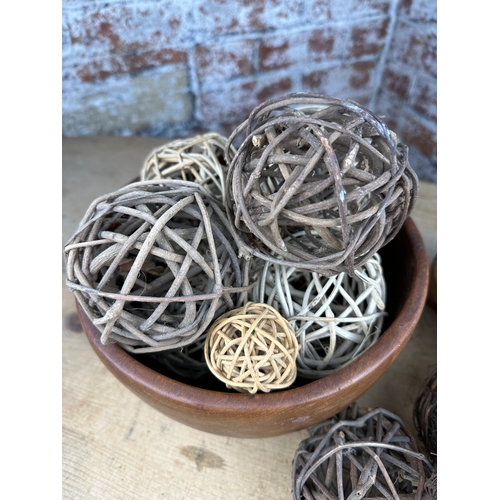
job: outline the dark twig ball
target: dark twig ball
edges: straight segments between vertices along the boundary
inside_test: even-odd
[[[151,352],[177,348],[190,344],[203,334],[210,323],[215,317],[239,305],[247,291],[250,261],[238,258],[238,249],[222,204],[213,198],[201,187],[194,183],[180,180],[152,180],[131,184],[117,191],[100,197],[91,204],[76,232],[65,247],[68,286],[75,294],[81,306],[100,331],[102,343],[117,342],[128,350],[135,352]]]
[[[164,372],[167,376],[171,377],[175,374],[178,377],[192,381],[203,379],[210,374],[210,371],[204,357],[203,350],[206,338],[206,333],[204,333],[190,344],[178,348],[157,352],[151,352],[140,356],[146,356],[152,359],[161,366],[160,371]]]
[[[230,163],[226,186],[226,209],[236,229],[253,234],[254,243],[245,248],[246,252],[272,262],[329,275],[347,271],[350,275],[396,235],[413,208],[417,196],[418,180],[408,161],[408,150],[376,115],[353,101],[323,95],[298,93],[260,103],[228,139],[225,150],[226,161]],[[232,144],[242,141],[235,155],[231,150]]]
[[[293,500],[324,500],[385,499],[427,499],[431,498],[425,492],[425,486],[434,471],[433,467],[423,454],[418,452],[417,444],[399,417],[384,409],[359,411],[356,402],[347,409],[328,420],[309,429],[309,437],[301,442],[293,458],[292,483]]]
[[[419,437],[430,455],[431,459],[435,464],[437,455],[437,369],[435,369],[431,375],[426,379],[416,399],[413,413],[414,423],[416,429]]]

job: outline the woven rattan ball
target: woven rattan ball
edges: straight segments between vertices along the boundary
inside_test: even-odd
[[[101,332],[101,343],[118,342],[127,350],[140,353],[172,349],[192,343],[205,331],[213,318],[241,304],[247,287],[250,261],[238,258],[238,250],[229,228],[229,223],[221,204],[194,183],[177,180],[159,180],[133,183],[117,191],[97,198],[89,207],[77,230],[65,248],[68,287],[74,292],[81,306]]]
[[[308,429],[309,436],[300,443],[294,455],[292,471],[292,494],[294,500],[342,499],[394,499],[398,498],[430,500],[430,496],[424,492],[426,484],[435,471],[432,465],[423,454],[419,453],[415,440],[398,416],[384,409],[360,411],[356,403],[328,420]]]
[[[435,369],[431,375],[426,379],[420,390],[415,402],[413,416],[415,428],[425,448],[430,455],[432,461],[435,462],[437,457],[437,369]]]
[[[266,304],[247,302],[244,306],[225,313],[215,321],[208,331],[205,346],[205,359],[212,373],[229,388],[242,392],[255,393],[259,391],[266,392],[289,387],[296,379],[297,371],[295,362],[298,350],[298,344],[292,327],[275,309]]]
[[[345,272],[328,278],[316,273],[262,261],[263,265],[257,265],[255,281],[256,285],[251,292],[253,301],[270,304],[288,320],[294,329],[300,346],[297,361],[298,375],[305,378],[316,379],[328,375],[350,363],[376,342],[382,331],[386,294],[386,288],[380,256],[378,252],[364,264],[355,270],[352,278]]]
[[[226,204],[228,215],[239,230],[251,233],[255,242],[244,250],[263,259],[327,275],[343,272],[353,275],[355,269],[364,263],[383,246],[393,239],[412,210],[417,196],[418,180],[408,161],[408,147],[402,144],[379,117],[353,101],[322,95],[304,93],[286,95],[263,103],[254,109],[246,120],[233,131],[226,145],[225,156],[229,165],[226,189]],[[236,142],[241,143],[235,155],[229,148]]]
[[[190,382],[189,383],[198,381],[204,378],[210,371],[206,363],[203,350],[206,338],[206,333],[204,333],[190,344],[180,347],[159,352],[152,352],[140,355],[142,360],[146,357],[153,359],[160,372],[170,377],[175,376]]]
[[[144,162],[141,172],[141,181],[170,178],[196,182],[205,188],[212,196],[224,202],[225,198],[225,182],[227,171],[227,167],[224,160],[224,154],[227,138],[219,134],[213,132],[202,135],[171,141],[152,151]],[[230,147],[232,154],[235,152],[234,147]]]

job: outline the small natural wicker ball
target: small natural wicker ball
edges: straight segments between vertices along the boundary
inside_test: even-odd
[[[364,264],[355,270],[353,278],[342,272],[329,278],[315,273],[263,261],[256,269],[254,280],[256,284],[251,293],[253,301],[270,304],[288,320],[294,329],[300,346],[297,361],[298,375],[306,378],[317,379],[328,375],[350,363],[375,343],[380,336],[385,315],[386,287],[380,256],[377,252]]]
[[[225,313],[215,321],[208,331],[205,346],[205,358],[211,372],[229,388],[242,392],[255,393],[259,391],[266,392],[289,387],[296,379],[297,371],[295,362],[298,350],[298,345],[293,328],[274,308],[266,304],[247,302],[244,306]]]
[[[309,436],[300,443],[294,455],[292,470],[292,492],[293,500],[334,499],[356,499],[406,498],[430,500],[430,496],[423,493],[427,483],[435,472],[432,465],[423,454],[419,453],[414,437],[410,434],[400,417],[382,408],[360,411],[356,403],[330,419],[308,429]]]
[[[256,240],[245,251],[266,260],[328,275],[343,272],[353,275],[354,269],[367,262],[372,255],[396,236],[413,207],[417,196],[418,180],[408,161],[408,147],[399,141],[378,116],[353,101],[319,94],[298,93],[285,95],[265,102],[256,107],[245,121],[235,129],[228,139],[224,155],[229,165],[226,189],[226,208],[231,220],[239,230],[251,233]],[[242,142],[235,155],[230,148],[235,142]]]
[[[238,258],[238,250],[222,205],[197,184],[178,180],[155,180],[134,183],[98,198],[91,204],[77,230],[65,248],[68,287],[74,292],[79,303],[101,332],[101,343],[118,342],[128,350],[135,352],[151,352],[177,348],[192,343],[205,332],[213,318],[241,304],[248,286],[249,261]]]
[[[227,166],[224,160],[224,154],[227,138],[217,133],[211,132],[205,134],[171,141],[152,151],[145,160],[142,168],[140,181],[171,178],[195,182],[201,185],[213,196],[224,203],[225,197],[225,182],[227,171]],[[234,146],[230,151],[235,152]]]
[[[421,388],[415,401],[413,415],[414,424],[419,437],[430,456],[432,461],[435,462],[437,457],[437,370],[436,368],[426,380]]]

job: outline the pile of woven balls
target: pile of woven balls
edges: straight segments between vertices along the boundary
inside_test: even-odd
[[[230,390],[251,393],[287,389],[299,377],[318,380],[358,358],[378,340],[384,328],[386,285],[379,250],[394,238],[413,209],[418,190],[418,179],[408,163],[408,150],[378,116],[353,101],[323,95],[302,93],[287,95],[261,103],[227,138],[215,132],[171,141],[151,152],[138,171],[139,180],[93,200],[65,248],[67,285],[99,331],[102,344],[115,343],[135,355],[150,355],[182,377],[215,377]]]

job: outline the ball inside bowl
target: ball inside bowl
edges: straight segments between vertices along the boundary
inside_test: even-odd
[[[392,241],[380,250],[387,286],[387,310],[389,314],[384,324],[382,334],[376,343],[350,364],[323,378],[313,381],[297,378],[293,386],[285,390],[267,393],[243,394],[230,391],[214,377],[208,376],[190,382],[173,373],[163,373],[151,363],[146,364],[144,355],[131,355],[116,344],[101,345],[99,332],[77,303],[78,310],[85,333],[93,349],[104,364],[117,379],[144,401],[167,416],[193,428],[220,435],[244,438],[260,438],[280,435],[304,429],[325,420],[348,406],[366,392],[389,367],[405,347],[415,329],[425,304],[429,277],[428,257],[423,240],[413,220],[408,217],[401,230]]]

